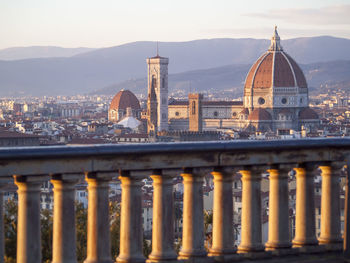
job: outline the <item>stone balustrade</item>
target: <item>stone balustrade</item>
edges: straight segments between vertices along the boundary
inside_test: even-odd
[[[339,171],[349,161],[350,139],[311,139],[307,140],[218,142],[124,145],[103,145],[93,146],[4,148],[0,149],[0,189],[9,182],[14,182],[18,188],[18,211],[17,262],[24,263],[41,262],[40,219],[40,187],[43,181],[51,180],[54,191],[53,254],[52,263],[76,262],[76,250],[74,198],[75,185],[84,175],[88,185],[88,222],[86,263],[139,262],[234,262],[244,259],[270,258],[311,253],[323,253],[337,250],[340,256],[343,250],[340,223]],[[108,195],[109,182],[118,175],[121,182],[122,190],[121,209],[120,254],[116,259],[111,259],[109,226]],[[141,179],[152,177],[154,189],[153,202],[152,251],[147,260],[143,255],[142,204]],[[174,218],[172,177],[181,174],[184,186],[182,246],[178,255],[174,249]],[[205,238],[203,214],[203,177],[209,174],[213,176],[214,185],[212,246],[207,252],[204,245]],[[237,168],[242,177],[242,201],[241,244],[235,244],[234,235],[232,183]],[[263,173],[269,173],[269,230],[267,244],[262,244],[261,215],[261,181]],[[289,236],[288,172],[295,170],[296,184],[296,228],[294,237]],[[318,239],[315,232],[314,169],[320,169],[322,178],[321,223],[321,233]],[[3,262],[4,248],[2,193],[0,196],[0,262]],[[346,218],[344,236],[345,255],[349,254],[349,222]],[[346,202],[345,218],[349,213]]]

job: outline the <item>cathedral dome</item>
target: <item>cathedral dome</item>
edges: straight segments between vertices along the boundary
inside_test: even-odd
[[[304,109],[300,111],[299,115],[299,119],[304,120],[308,120],[319,119],[318,115],[315,111],[310,108],[304,108]]]
[[[114,110],[119,111],[117,110],[122,110],[126,111],[126,109],[130,107],[131,109],[136,110],[140,110],[140,104],[138,99],[137,98],[131,91],[127,90],[121,90],[115,95],[111,102],[110,106],[110,110]]]
[[[249,114],[248,119],[250,121],[271,121],[272,119],[271,114],[266,110],[262,108],[256,108]]]
[[[245,85],[245,93],[251,91],[259,91],[268,89],[274,87],[282,87],[280,88],[292,87],[307,88],[307,83],[304,75],[301,69],[298,65],[288,54],[284,52],[282,47],[280,44],[280,39],[277,32],[277,28],[275,28],[274,34],[271,40],[271,45],[267,52],[262,55],[252,66],[246,78]]]

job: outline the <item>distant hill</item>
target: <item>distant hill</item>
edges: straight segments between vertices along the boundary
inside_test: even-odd
[[[99,49],[65,58],[40,58],[10,61],[0,61],[0,96],[11,95],[66,95],[90,93],[95,90],[132,79],[138,79],[146,77],[147,71],[146,58],[155,55],[156,42],[135,42],[114,47]],[[235,64],[230,70],[238,70],[244,76],[248,70],[241,65],[250,65],[264,52],[268,49],[269,40],[259,39],[206,39],[186,42],[166,42],[160,43],[160,54],[170,58],[169,73],[174,74],[185,72],[194,76],[197,70],[211,69]],[[282,41],[283,49],[292,56],[297,62],[306,64],[321,61],[350,60],[350,40],[325,36],[319,37],[291,39]],[[227,77],[220,77],[222,84],[226,78],[227,85],[234,86],[242,82],[243,77],[235,79],[237,75],[222,71],[217,74],[226,74]],[[203,83],[202,88],[214,85],[217,77],[213,75],[208,75],[205,82],[199,79],[197,83]],[[192,85],[196,86],[196,83],[189,84],[185,82],[177,81],[176,88]]]
[[[250,68],[251,64],[241,64],[237,65],[230,65],[216,68],[192,71],[169,75],[169,94],[176,92],[178,93],[182,91],[185,95],[192,90],[200,92],[209,92],[229,90],[232,91],[232,96],[239,97],[243,95],[243,89],[245,78]],[[332,61],[328,62],[321,62],[309,64],[302,64],[300,65],[303,70],[309,86],[309,91],[316,93],[324,90],[326,86],[331,87],[337,85],[342,88],[350,90],[350,61]],[[139,94],[146,94],[147,90],[147,78],[141,78],[126,81],[106,87],[91,93],[92,94],[98,94],[111,95],[115,94],[122,89],[127,89]],[[321,85],[325,87],[320,88]]]
[[[40,58],[61,57],[70,57],[82,53],[94,50],[93,48],[87,48],[83,47],[75,48],[65,48],[53,46],[33,46],[29,47],[15,47],[3,49],[0,50],[0,60],[17,60],[33,58]]]

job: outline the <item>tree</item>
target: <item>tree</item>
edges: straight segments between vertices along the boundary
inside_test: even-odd
[[[110,202],[109,204],[110,218],[110,222],[111,242],[111,252],[112,258],[116,258],[117,257],[119,253],[120,239],[120,204],[116,202]]]
[[[52,250],[53,230],[53,219],[52,210],[48,209],[44,209],[42,210],[41,211],[41,232],[42,252],[42,256],[43,262],[50,261],[52,258]]]
[[[77,242],[76,246],[77,248],[76,253],[77,251],[77,258],[78,262],[82,262],[85,260],[87,253],[87,210],[82,203],[76,202],[76,238]]]
[[[206,238],[205,239],[205,246],[208,251],[211,246],[212,242],[212,230],[213,216],[213,212],[210,210],[204,210],[204,229]]]
[[[17,203],[16,201],[12,199],[8,199],[6,203],[5,202],[4,217],[4,223],[5,245],[5,254],[6,262],[15,262],[16,258],[17,238],[17,215],[18,211],[17,207]]]

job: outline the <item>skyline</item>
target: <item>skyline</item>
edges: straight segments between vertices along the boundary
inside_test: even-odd
[[[48,46],[100,48],[119,45],[136,41],[158,41],[163,42],[174,41],[178,42],[210,38],[258,38],[269,39],[273,31],[274,26],[277,25],[282,39],[328,35],[345,38],[350,38],[350,0],[295,1],[291,4],[286,2],[272,0],[263,2],[256,0],[246,4],[235,4],[234,1],[226,0],[215,1],[211,0],[197,1],[186,2],[182,0],[176,2],[156,0],[147,1],[135,0],[121,3],[111,0],[106,0],[98,2],[92,0],[60,1],[54,0],[50,1],[34,0],[29,3],[23,0],[0,3],[0,9],[2,13],[0,17],[2,40],[0,44],[0,49],[25,46]]]

